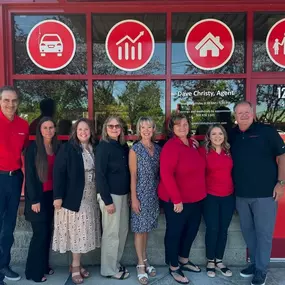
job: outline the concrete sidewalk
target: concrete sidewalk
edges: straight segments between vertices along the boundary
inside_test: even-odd
[[[227,278],[218,273],[217,274],[216,278],[211,279],[207,277],[204,267],[201,273],[186,273],[187,277],[189,277],[192,285],[222,285],[220,284],[229,285],[251,285],[251,280],[240,277],[239,272],[241,268],[235,267],[231,267],[233,273],[233,277]],[[89,279],[85,279],[84,285],[119,285],[117,284],[126,285],[138,285],[139,283],[136,278],[136,271],[134,267],[127,267],[131,274],[131,276],[127,280],[121,281],[114,280],[101,277],[99,273],[99,266],[91,267],[89,269],[91,276]],[[67,267],[56,267],[54,275],[48,277],[48,281],[43,284],[47,285],[74,285],[69,276]],[[266,285],[285,285],[285,264],[277,265],[273,264],[269,271]],[[151,278],[149,284],[154,285],[178,285],[169,274],[167,267],[157,267],[158,274],[155,278]],[[24,278],[24,268],[14,266],[13,268],[23,276],[21,280],[17,282],[8,281],[7,285],[35,285],[36,283],[28,281]]]

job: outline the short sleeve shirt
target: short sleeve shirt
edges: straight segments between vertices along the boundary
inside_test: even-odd
[[[28,142],[29,126],[27,122],[18,116],[15,116],[13,120],[11,121],[3,115],[0,109],[0,171],[11,171],[16,170],[21,168],[22,164],[21,155],[24,148]]]
[[[274,188],[278,179],[278,167],[276,158],[285,153],[285,145],[281,137],[278,133],[272,126],[259,123],[253,123],[247,131],[243,132],[237,127],[232,130],[229,138],[230,140],[232,156],[234,164],[233,171],[233,178],[236,196],[248,198],[255,198],[272,197]]]

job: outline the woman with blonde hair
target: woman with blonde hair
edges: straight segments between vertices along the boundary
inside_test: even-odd
[[[96,175],[96,188],[98,192],[97,198],[99,203],[102,214],[102,225],[103,229],[101,259],[101,275],[107,277],[117,279],[125,279],[129,277],[129,272],[120,263],[123,253],[128,232],[129,218],[129,211],[128,196],[130,189],[130,177],[128,163],[128,147],[125,143],[124,138],[123,125],[121,119],[116,116],[109,116],[104,123],[102,131],[102,137],[100,142],[96,149],[96,165],[95,169]]]
[[[146,252],[148,233],[157,228],[159,212],[159,202],[157,193],[157,189],[159,181],[159,159],[161,148],[153,142],[156,128],[154,121],[149,117],[141,117],[137,123],[137,134],[139,137],[139,142],[135,143],[130,151],[129,160],[129,164],[131,176],[131,199],[132,203],[131,226],[132,232],[134,232],[134,242],[138,258],[137,273],[138,280],[142,284],[148,284],[148,276],[153,277],[157,274],[155,268],[148,263]]]
[[[208,277],[215,277],[216,270],[220,271],[224,276],[228,277],[232,276],[231,270],[224,265],[222,261],[227,240],[227,233],[235,208],[235,199],[233,193],[233,183],[231,174],[233,165],[232,159],[230,153],[230,146],[227,141],[227,133],[222,125],[213,125],[209,128],[205,138],[205,143],[203,147],[199,149],[205,159],[206,165],[206,184],[207,196],[204,205],[204,213],[203,213],[206,226],[206,234],[205,238],[206,248],[206,256],[208,260],[206,269]]]

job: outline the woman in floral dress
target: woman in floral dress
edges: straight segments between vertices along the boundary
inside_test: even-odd
[[[83,283],[83,278],[89,277],[89,273],[86,269],[82,267],[80,261],[82,253],[86,253],[99,247],[101,242],[100,216],[99,207],[96,199],[95,178],[94,135],[89,121],[85,119],[79,119],[74,126],[74,131],[69,142],[63,145],[59,152],[55,162],[54,171],[54,198],[55,214],[54,227],[53,250],[63,253],[70,250],[72,253],[72,263],[70,267],[72,275],[72,281],[76,284]]]
[[[146,252],[148,233],[157,228],[159,212],[159,202],[157,194],[157,188],[159,181],[159,157],[161,148],[153,142],[155,131],[155,123],[150,117],[141,117],[137,124],[137,134],[139,135],[140,141],[134,145],[130,151],[129,160],[129,164],[131,176],[131,196],[132,204],[131,227],[132,230],[135,234],[135,246],[138,258],[137,273],[138,280],[142,284],[147,284],[149,276],[153,278],[156,274],[156,269],[148,264]]]

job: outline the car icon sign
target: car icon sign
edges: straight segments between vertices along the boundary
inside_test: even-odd
[[[63,44],[61,39],[59,35],[57,34],[44,34],[42,38],[41,39],[39,47],[40,51],[42,57],[46,56],[47,53],[57,53],[57,56],[62,56],[63,48]]]

